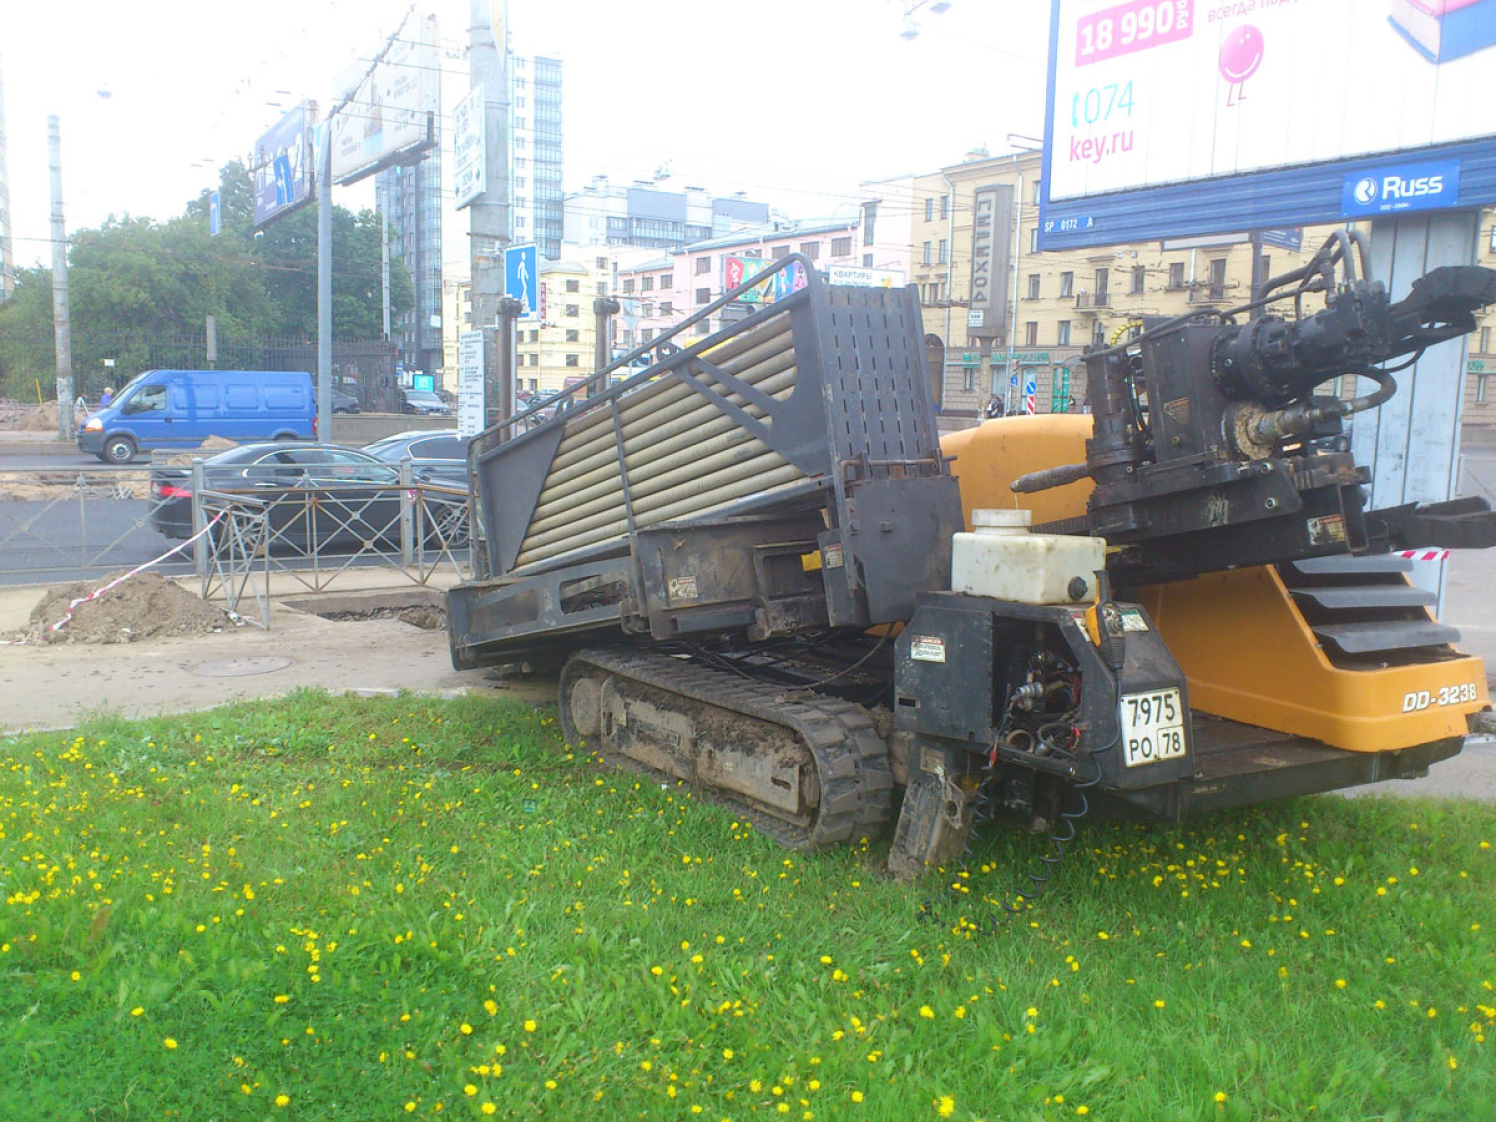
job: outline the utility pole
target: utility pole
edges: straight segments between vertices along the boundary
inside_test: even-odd
[[[332,392],[332,192],[331,159],[333,114],[329,114],[321,131],[317,154],[317,249],[318,271],[317,306],[318,337],[317,356],[317,435],[320,442],[331,442]]]
[[[470,86],[484,90],[483,125],[486,165],[485,191],[469,206],[473,326],[484,333],[485,384],[495,390],[493,405],[499,421],[514,415],[514,390],[512,368],[506,373],[502,356],[512,350],[513,318],[507,315],[501,327],[499,303],[504,294],[504,250],[510,240],[509,158],[509,89],[507,19],[507,0],[470,0]]]
[[[73,415],[74,391],[69,310],[66,236],[63,210],[59,119],[55,116],[48,116],[48,133],[51,191],[51,221],[54,327],[56,358],[57,427],[59,440],[75,439],[75,425]]]
[[[5,125],[3,86],[3,76],[0,76],[0,303],[9,298],[14,291],[14,260],[9,203],[7,152]]]
[[[388,209],[389,193],[387,189],[378,193],[377,207],[381,225],[381,269],[382,291],[382,318],[383,340],[388,343],[391,337],[391,314],[389,230]]]

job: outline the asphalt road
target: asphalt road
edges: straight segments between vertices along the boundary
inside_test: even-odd
[[[56,501],[0,501],[0,586],[82,580],[133,567],[159,556],[178,543],[151,529],[146,522],[151,504],[147,499],[118,499],[102,496],[96,499],[70,497]],[[165,575],[188,575],[194,570],[189,551],[184,560],[167,561],[157,570]]]

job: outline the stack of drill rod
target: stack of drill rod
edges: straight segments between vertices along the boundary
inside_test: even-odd
[[[635,523],[639,528],[707,513],[745,497],[792,484],[806,476],[693,389],[668,376],[642,385],[617,400],[623,455]],[[553,562],[564,555],[624,536],[628,530],[624,483],[612,410],[597,407],[568,422],[528,525],[513,571]],[[795,387],[796,361],[788,313],[781,313],[703,353],[704,359],[777,401],[790,397]],[[756,419],[765,418],[762,410],[725,389],[724,397]]]

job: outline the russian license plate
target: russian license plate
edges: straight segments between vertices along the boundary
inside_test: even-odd
[[[1121,704],[1121,742],[1123,746],[1125,767],[1133,767],[1185,755],[1184,714],[1180,693],[1176,687],[1143,693],[1122,695]]]

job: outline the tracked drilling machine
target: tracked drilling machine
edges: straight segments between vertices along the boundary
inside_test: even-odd
[[[523,416],[484,432],[469,449],[478,576],[447,594],[453,664],[555,672],[564,735],[608,762],[695,784],[787,846],[809,849],[878,834],[897,818],[889,866],[911,876],[962,846],[974,816],[1003,812],[1036,829],[1068,829],[1087,809],[1156,819],[1421,773],[1461,749],[1471,718],[1489,708],[1481,660],[1460,654],[1394,551],[1412,545],[1490,546],[1496,526],[1483,502],[1367,510],[1341,422],[1395,393],[1397,361],[1471,330],[1474,310],[1496,300],[1496,272],[1473,268],[1434,270],[1397,303],[1365,273],[1363,246],[1339,235],[1304,268],[1269,282],[1256,306],[1145,324],[1141,336],[1085,354],[1092,415],[999,420],[938,440],[916,290],[827,286],[806,259],[791,255],[573,391],[574,407],[525,432]],[[688,342],[693,324],[776,279],[783,298],[714,334]],[[1319,387],[1350,375],[1376,386],[1367,396],[1319,396]],[[643,356],[653,365],[617,386],[611,373]],[[1297,314],[1246,317],[1286,300]],[[1304,297],[1319,293],[1325,308],[1305,314]]]

